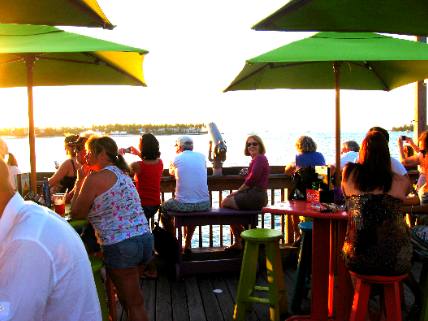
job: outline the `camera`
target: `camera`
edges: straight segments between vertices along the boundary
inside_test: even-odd
[[[131,147],[129,147],[125,149],[124,152],[127,153],[131,153],[131,149],[132,151]]]
[[[403,135],[402,134],[401,138],[404,142],[405,141],[407,140],[407,136]]]

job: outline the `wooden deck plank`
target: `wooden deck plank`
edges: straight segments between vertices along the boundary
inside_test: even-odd
[[[189,314],[189,321],[206,321],[205,310],[204,312],[202,299],[199,290],[198,283],[196,277],[190,277],[186,279],[185,284],[186,288],[186,292],[188,299],[188,305],[187,303]]]
[[[234,305],[236,302],[236,295],[238,284],[239,279],[239,275],[234,275],[234,276],[226,278],[225,277],[225,281],[227,285],[233,299]],[[250,310],[252,311],[247,315],[247,321],[259,321],[259,320],[254,310]]]
[[[141,287],[143,292],[144,298],[144,306],[148,316],[149,320],[155,320],[156,294],[156,280],[152,280],[144,279],[141,283]]]
[[[212,280],[212,285],[214,289],[218,289],[222,290],[222,293],[216,294],[215,294],[218,301],[223,316],[223,320],[226,321],[231,321],[233,316],[234,306],[234,299],[232,295],[229,290],[225,280],[223,277],[215,276]]]
[[[189,314],[187,302],[189,298],[186,295],[186,288],[184,279],[179,281],[173,282],[171,284],[172,310],[173,318],[174,321],[189,321]]]
[[[170,285],[168,279],[164,276],[160,276],[157,283],[156,294],[156,316],[155,321],[161,321],[172,320],[171,296]]]
[[[199,279],[199,286],[202,299],[207,319],[207,321],[217,321],[222,320],[222,315],[220,307],[216,297],[214,293],[212,292],[213,288],[211,283],[208,277],[204,277]]]

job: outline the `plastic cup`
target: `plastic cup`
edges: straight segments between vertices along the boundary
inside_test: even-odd
[[[54,209],[56,213],[62,216],[66,215],[65,214],[65,195],[62,193],[57,193],[53,195]]]

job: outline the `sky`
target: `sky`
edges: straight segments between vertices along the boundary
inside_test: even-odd
[[[149,50],[143,68],[147,87],[111,86],[34,87],[35,123],[37,127],[88,126],[95,124],[126,123],[207,123],[213,121],[221,128],[246,128],[276,126],[286,127],[292,130],[315,130],[326,131],[334,129],[334,110],[335,98],[333,90],[270,90],[223,92],[244,66],[246,60],[287,43],[312,35],[310,33],[266,32],[251,30],[253,25],[284,5],[285,0],[221,0],[213,1],[187,0],[180,1],[172,0],[98,0],[99,4],[110,21],[117,27],[113,30],[66,27],[62,29]],[[387,128],[410,123],[413,119],[415,85],[409,85],[389,92],[371,91],[341,91],[342,131],[359,131],[377,125]],[[0,99],[5,110],[0,118],[0,127],[26,127],[28,123],[26,89],[22,88],[0,89]]]

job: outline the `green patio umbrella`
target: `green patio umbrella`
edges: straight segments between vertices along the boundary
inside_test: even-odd
[[[261,30],[292,31],[329,31],[362,32],[367,31],[399,34],[416,35],[428,35],[428,2],[421,0],[301,0],[291,0],[281,8],[255,25],[252,29]]]
[[[340,89],[384,90],[388,91],[397,87],[428,78],[428,44],[394,38],[372,33],[345,33],[321,32],[311,37],[291,43],[251,59],[247,61],[242,71],[224,91],[283,88],[300,89],[336,89],[336,168],[340,168]]]
[[[35,139],[33,113],[33,86],[93,85],[124,85],[145,86],[142,66],[146,50],[136,48],[68,32],[49,26],[0,24],[0,87],[27,87],[28,97],[29,132],[30,150],[31,176],[31,187],[35,191],[36,177]]]
[[[97,27],[102,27],[108,29],[113,29],[114,27],[107,18],[98,4],[96,0],[0,0],[0,23],[18,23],[59,26],[74,26]]]

